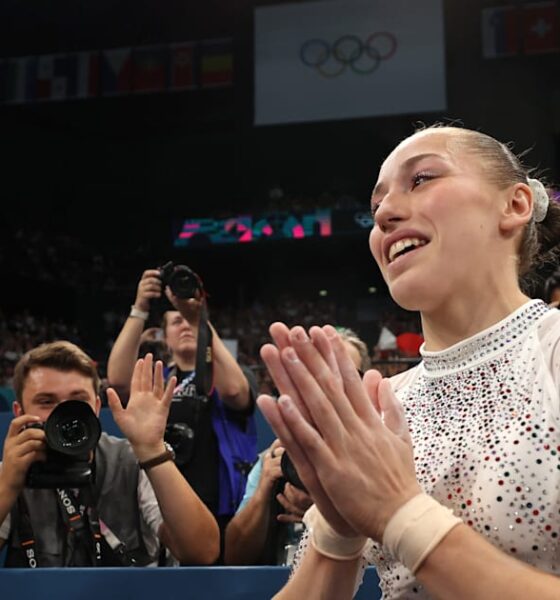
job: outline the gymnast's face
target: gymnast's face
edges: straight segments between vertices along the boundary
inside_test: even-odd
[[[389,156],[383,164],[371,200],[375,223],[370,236],[370,248],[394,299],[407,310],[434,311],[458,294],[474,294],[492,273],[493,261],[488,259],[504,249],[499,240],[500,203],[497,195],[506,193],[487,180],[475,155],[467,152],[458,144],[454,144],[452,136],[458,134],[443,130],[430,130],[413,135],[401,143]]]

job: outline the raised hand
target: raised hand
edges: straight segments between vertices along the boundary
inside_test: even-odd
[[[136,298],[134,304],[135,307],[144,311],[149,312],[151,299],[161,297],[162,286],[158,269],[150,269],[143,272],[142,276],[138,285]]]
[[[313,420],[314,427],[307,421],[291,398],[280,397],[275,414],[266,403],[263,409],[276,425],[280,424],[289,443],[280,436],[290,454],[292,445],[296,452],[292,459],[305,484],[319,485],[334,510],[335,517],[316,500],[319,510],[331,525],[340,533],[340,519],[353,530],[379,541],[387,522],[397,509],[420,491],[415,475],[411,443],[403,412],[391,389],[389,382],[372,373],[362,382],[334,328],[327,326],[322,330],[316,327],[311,331],[312,339],[298,331],[290,333],[291,346],[283,349],[281,353],[282,363],[298,394],[299,401],[304,403]],[[338,367],[338,374],[333,371],[324,359],[319,349],[330,344]],[[314,487],[309,487],[311,494],[314,498]]]
[[[313,465],[300,447],[291,430],[287,427],[282,413],[275,399],[267,395],[263,395],[258,398],[258,405],[286,449],[310,495],[322,513],[336,530],[343,535],[352,536],[357,533],[340,515],[333,505],[318,478]],[[314,424],[313,418],[285,366],[281,353],[291,348],[290,330],[282,323],[271,324],[270,332],[277,346],[269,344],[262,347],[261,356],[266,365],[277,388],[282,395],[289,396],[291,402],[295,403],[295,410],[309,423]],[[335,374],[338,378],[338,368],[329,343],[321,345]],[[292,330],[293,335],[306,335],[302,327],[297,327]]]
[[[164,388],[163,367],[162,361],[157,361],[154,370],[153,365],[153,357],[150,352],[145,358],[137,361],[132,378],[130,395],[127,407],[123,408],[117,393],[111,387],[107,392],[108,401],[116,423],[130,442],[137,457],[140,462],[154,457],[164,450],[163,439],[174,388],[176,384],[176,378],[172,377]]]
[[[172,293],[169,287],[166,287],[165,292],[167,297],[176,310],[178,310],[184,318],[188,321],[191,326],[196,326],[200,319],[200,315],[202,307],[202,296],[198,290],[196,298],[179,298]]]

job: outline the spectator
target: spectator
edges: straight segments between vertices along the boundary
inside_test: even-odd
[[[172,453],[164,446],[163,435],[175,380],[170,381],[164,391],[162,363],[157,363],[153,376],[151,354],[137,362],[132,376],[130,400],[126,409],[122,408],[116,391],[109,390],[110,405],[116,422],[129,441],[102,434],[95,453],[95,482],[75,494],[74,490],[24,489],[27,472],[33,462],[47,460],[44,429],[28,428],[29,424],[45,422],[56,406],[70,399],[84,401],[97,415],[100,409],[99,378],[92,360],[78,347],[68,342],[55,342],[40,346],[26,353],[16,366],[14,380],[16,395],[14,414],[4,445],[4,458],[0,473],[0,548],[8,541],[6,565],[12,567],[31,567],[157,565],[160,541],[181,561],[202,564],[212,563],[218,554],[219,536],[217,523],[172,462]],[[67,527],[62,515],[63,495],[72,506],[74,528]],[[98,534],[102,535],[100,548],[96,542]]]
[[[174,426],[172,435],[177,439],[177,465],[195,491],[215,516],[222,530],[233,515],[243,496],[248,473],[256,458],[256,431],[253,417],[254,407],[254,387],[228,350],[211,324],[214,386],[209,396],[199,395],[194,385],[198,330],[203,298],[179,299],[167,288],[166,293],[174,308],[165,312],[163,325],[164,339],[170,353],[169,373],[176,375],[178,382],[174,391],[169,423]],[[138,285],[137,295],[130,314],[113,347],[108,361],[108,379],[111,384],[126,392],[128,388],[135,359],[137,355],[144,326],[149,313],[151,300],[162,297],[162,285],[158,270],[151,269],[144,272]]]

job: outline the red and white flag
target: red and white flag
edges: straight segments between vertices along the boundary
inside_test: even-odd
[[[523,40],[524,52],[527,54],[538,54],[543,53],[556,52],[560,50],[560,15],[558,6],[556,2],[539,2],[530,4],[523,6]]]

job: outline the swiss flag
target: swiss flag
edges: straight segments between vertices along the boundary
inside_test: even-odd
[[[553,52],[560,50],[560,19],[559,10],[556,2],[538,2],[524,6],[523,11],[523,40],[524,50],[526,54],[535,54]]]

